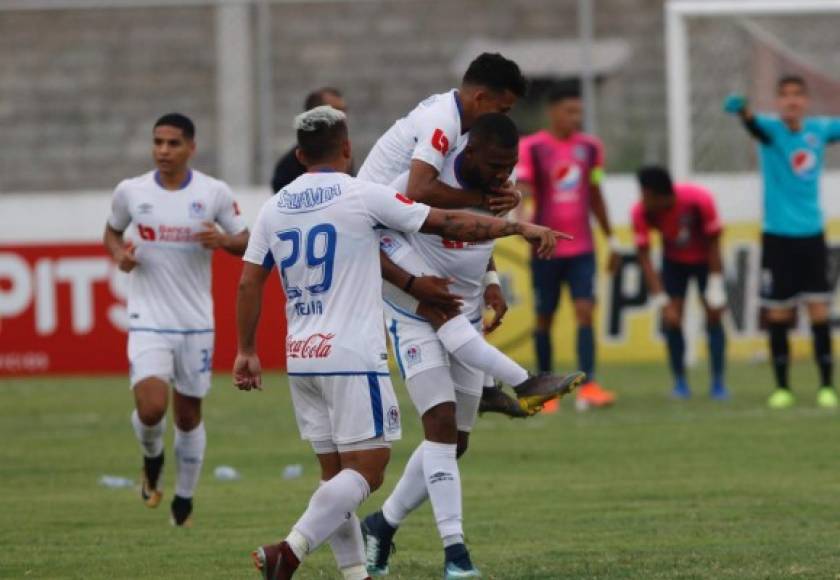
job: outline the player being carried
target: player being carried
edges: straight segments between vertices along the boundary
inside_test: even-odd
[[[180,114],[166,114],[155,123],[153,134],[153,155],[157,170],[120,182],[113,195],[112,209],[105,229],[104,244],[122,271],[129,273],[128,303],[130,380],[136,404],[130,419],[144,456],[141,492],[145,505],[154,509],[161,501],[160,477],[163,464],[165,417],[171,385],[175,418],[176,486],[171,508],[173,523],[179,526],[190,524],[194,494],[205,453],[206,437],[202,414],[202,400],[210,389],[214,339],[213,304],[211,293],[211,259],[213,251],[220,248],[234,255],[243,255],[249,235],[229,186],[188,166],[195,151],[195,128],[191,120]],[[140,236],[136,243],[125,240],[123,234],[132,223]]]
[[[261,387],[261,371],[255,343],[263,286],[273,266],[277,265],[285,291],[288,328],[286,350],[292,400],[302,438],[310,441],[321,465],[322,484],[313,495],[306,510],[283,542],[259,547],[254,553],[255,563],[266,579],[289,579],[305,557],[329,538],[346,580],[366,578],[364,550],[355,511],[365,498],[381,485],[390,453],[390,442],[400,436],[400,414],[389,376],[384,329],[378,226],[382,225],[408,233],[425,232],[464,242],[477,242],[518,234],[537,246],[540,255],[551,255],[559,235],[547,228],[464,212],[437,210],[411,200],[391,188],[348,176],[351,150],[344,114],[326,105],[301,114],[295,119],[300,159],[309,171],[267,201],[259,214],[246,252],[237,305],[239,347],[233,375],[237,387],[244,390]],[[445,476],[438,481],[443,493],[455,493],[455,482]],[[447,455],[436,458],[446,464]]]
[[[389,184],[408,171],[406,195],[415,200],[439,208],[462,208],[481,207],[494,213],[504,213],[516,207],[522,197],[508,182],[490,191],[471,188],[454,187],[443,182],[439,177],[446,159],[480,116],[485,113],[507,113],[525,92],[527,84],[517,65],[499,54],[482,53],[472,62],[465,73],[460,88],[427,98],[405,117],[397,121],[376,143],[359,171],[359,177],[376,183]],[[527,382],[527,371],[486,342],[463,315],[458,315],[438,331],[441,337],[452,335],[447,327],[460,328],[472,333],[469,344],[461,348],[457,358],[514,387],[522,407],[528,413],[536,412],[550,397],[545,396],[545,384],[538,387],[535,381]],[[423,301],[451,306],[451,296],[442,279],[437,287],[430,284],[426,277],[423,285],[412,282],[411,294]],[[520,415],[500,389],[490,388],[484,391],[482,405],[485,410]],[[486,290],[486,302],[501,315],[506,308],[497,278]],[[445,348],[451,352],[449,341],[442,339]]]
[[[478,576],[463,542],[460,476],[456,462],[467,450],[470,432],[476,419],[485,378],[484,372],[463,363],[459,357],[464,339],[470,340],[474,334],[461,327],[446,324],[442,333],[436,335],[435,328],[446,322],[425,305],[419,305],[392,285],[385,295],[387,321],[398,362],[410,396],[423,422],[425,439],[414,451],[397,486],[381,509],[364,519],[363,526],[367,548],[367,568],[372,576],[387,575],[393,537],[402,521],[429,497],[446,552],[445,578]],[[402,276],[433,275],[452,279],[452,292],[463,299],[461,310],[477,332],[481,332],[485,271],[492,260],[493,242],[465,244],[427,233],[416,233],[403,236],[390,233],[381,245],[397,266],[407,271]],[[468,136],[445,160],[439,178],[450,187],[489,190],[507,182],[517,161],[519,136],[515,124],[504,114],[490,113],[478,118]],[[559,380],[558,392],[564,395],[583,381],[584,373],[572,373]],[[392,184],[398,191],[407,184],[407,171]],[[455,354],[448,356],[444,344]]]
[[[641,191],[641,199],[631,210],[632,225],[640,264],[653,304],[662,309],[662,320],[674,382],[672,394],[675,398],[686,399],[691,396],[685,373],[685,342],[682,326],[685,298],[690,280],[696,280],[705,310],[711,373],[710,397],[720,400],[728,398],[724,377],[725,351],[725,335],[721,319],[726,301],[720,245],[721,224],[712,194],[699,186],[686,183],[673,183],[667,170],[654,166],[640,168],[637,175]],[[657,274],[650,257],[650,233],[652,229],[659,230],[664,247],[661,274]]]
[[[827,251],[824,233],[824,220],[819,197],[819,185],[826,145],[840,141],[840,117],[806,117],[808,93],[804,78],[786,75],[777,82],[778,116],[753,114],[744,96],[731,94],[724,103],[725,111],[739,116],[747,130],[758,142],[764,188],[764,213],[762,230],[761,299],[767,310],[771,354],[777,387],[767,402],[771,408],[784,409],[796,403],[789,386],[789,328],[794,322],[796,307],[800,301],[806,304],[812,328],[814,356],[821,377],[816,403],[821,407],[836,408],[839,400],[833,386],[833,361],[831,330],[829,322],[831,295],[827,272]]]

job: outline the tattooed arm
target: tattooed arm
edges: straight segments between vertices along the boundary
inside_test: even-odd
[[[475,214],[469,212],[441,210],[432,208],[420,232],[440,235],[446,239],[460,241],[473,242],[490,240],[515,235],[521,236],[537,248],[537,255],[542,258],[549,258],[553,255],[558,239],[573,239],[569,235],[541,226],[520,222],[509,222],[503,219]]]

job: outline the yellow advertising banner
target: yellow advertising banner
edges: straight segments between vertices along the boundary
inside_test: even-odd
[[[617,228],[618,237],[626,247],[619,272],[612,278],[606,270],[606,245],[603,239],[598,240],[598,257],[596,329],[598,340],[598,360],[602,362],[665,361],[665,345],[660,335],[658,315],[647,303],[647,291],[632,248],[629,228]],[[760,227],[758,223],[728,224],[723,237],[724,264],[729,303],[726,319],[729,357],[742,360],[767,358],[766,337],[761,327],[758,285],[760,266]],[[535,317],[530,268],[530,246],[520,239],[508,238],[497,243],[495,258],[510,309],[502,326],[489,337],[491,342],[525,366],[535,367],[535,357],[532,338]],[[560,366],[575,365],[576,328],[568,290],[564,289],[552,333],[555,359]],[[690,288],[684,325],[688,342],[690,359],[705,358],[705,336],[702,310],[696,288]],[[828,223],[829,253],[829,279],[832,289],[836,290],[840,269],[840,242],[831,245],[832,235],[840,241],[840,220]],[[810,355],[810,336],[804,315],[800,316],[800,332],[793,334],[793,355]],[[840,324],[840,319],[834,318],[833,326]]]

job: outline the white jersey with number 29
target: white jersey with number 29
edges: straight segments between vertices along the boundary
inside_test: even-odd
[[[358,173],[359,178],[381,184],[388,185],[402,173],[409,170],[412,160],[416,159],[431,165],[440,173],[449,152],[457,143],[462,134],[460,104],[457,89],[445,93],[433,95],[423,101],[405,117],[398,120],[380,137],[368,155]]]
[[[268,268],[277,266],[285,289],[288,332],[286,344],[288,372],[320,375],[368,373],[387,370],[387,356],[383,324],[382,282],[379,253],[379,229],[385,227],[408,233],[418,232],[427,218],[430,208],[405,197],[392,188],[372,183],[337,172],[305,173],[264,203],[254,226],[244,260]]]

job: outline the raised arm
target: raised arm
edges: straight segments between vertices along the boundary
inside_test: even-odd
[[[723,110],[727,113],[738,116],[741,120],[744,127],[752,137],[764,144],[769,144],[771,140],[769,135],[765,130],[761,128],[757,119],[750,108],[746,97],[738,94],[731,94],[726,97],[723,106]]]

